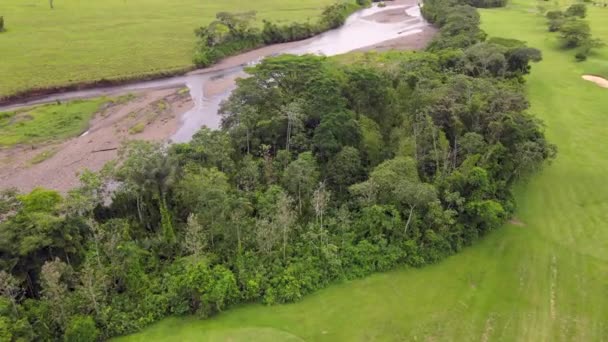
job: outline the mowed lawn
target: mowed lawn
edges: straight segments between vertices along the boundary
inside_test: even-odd
[[[586,63],[575,63],[574,52],[564,52],[557,48],[556,36],[547,32],[544,19],[535,13],[538,2],[517,0],[507,8],[482,11],[483,28],[491,35],[521,39],[543,50],[544,60],[534,66],[528,82],[532,111],[546,123],[548,137],[559,146],[559,157],[540,174],[517,188],[518,218],[524,225],[508,225],[484,238],[472,247],[436,265],[420,269],[405,269],[373,276],[357,281],[335,285],[314,294],[295,304],[276,306],[250,305],[232,309],[212,319],[172,318],[151,327],[140,334],[127,337],[122,341],[409,341],[597,341],[608,339],[608,94],[608,90],[581,79],[581,74],[600,68],[608,62],[608,49],[601,50]],[[608,43],[608,9],[590,8],[593,31]]]
[[[334,0],[173,0],[105,0],[101,1],[67,0],[55,0],[55,10],[50,9],[48,0],[0,0],[0,16],[4,16],[7,32],[0,34],[0,97],[31,88],[48,87],[107,78],[127,77],[180,69],[190,66],[195,42],[194,29],[209,23],[219,11],[240,11],[257,10],[259,19],[271,19],[277,21],[304,21],[309,18],[315,19],[326,5],[331,4]]]

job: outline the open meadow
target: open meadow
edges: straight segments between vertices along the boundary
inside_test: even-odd
[[[145,75],[181,70],[192,66],[192,58],[195,45],[194,29],[211,22],[219,11],[237,12],[255,10],[260,24],[262,19],[271,19],[282,22],[313,20],[331,0],[261,0],[249,3],[238,0],[210,1],[200,0],[165,1],[157,0],[118,0],[98,1],[56,0],[52,11],[47,0],[3,0],[0,4],[0,16],[4,17],[6,32],[0,34],[1,59],[0,64],[0,97],[33,88],[46,88],[104,79],[133,78]]]
[[[605,179],[608,168],[608,90],[580,78],[587,73],[608,76],[608,48],[597,50],[586,62],[576,63],[573,52],[559,49],[555,35],[547,32],[545,19],[537,13],[538,5],[548,6],[554,3],[516,0],[503,9],[482,10],[483,29],[490,35],[520,39],[543,51],[543,61],[534,65],[527,84],[532,112],[545,122],[548,139],[558,146],[559,154],[554,162],[516,191],[517,205],[516,219],[502,229],[493,232],[470,248],[435,265],[419,269],[404,269],[376,275],[357,281],[335,285],[311,295],[296,304],[274,306],[248,305],[230,310],[212,319],[172,318],[150,327],[142,333],[120,339],[124,341],[250,341],[254,340],[291,341],[449,340],[456,341],[599,341],[608,338],[608,198],[608,184]],[[608,42],[608,8],[589,7],[588,17],[594,36]]]

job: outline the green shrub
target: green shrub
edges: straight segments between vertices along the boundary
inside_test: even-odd
[[[223,58],[249,50],[257,48],[265,44],[281,43],[306,39],[320,33],[343,25],[347,17],[358,9],[369,4],[369,0],[357,0],[357,2],[339,2],[325,8],[319,20],[315,23],[293,23],[285,25],[281,25],[265,20],[262,31],[249,25],[255,18],[255,13],[250,12],[234,14],[223,12],[217,14],[217,20],[205,27],[200,28],[195,31],[196,35],[201,39],[193,57],[194,64],[198,67],[206,67],[215,63]]]
[[[129,129],[129,133],[132,134],[137,134],[143,132],[145,128],[146,124],[143,122],[139,122],[134,125]]]
[[[585,4],[573,4],[566,10],[565,15],[569,17],[576,17],[585,18],[586,16],[587,9]]]
[[[67,342],[85,342],[96,341],[99,335],[99,332],[97,328],[93,319],[89,316],[84,316],[78,315],[73,317],[69,323],[67,328],[65,332],[64,339]]]
[[[552,20],[564,17],[564,13],[562,11],[558,10],[553,10],[555,11],[548,11],[546,14],[546,18]]]
[[[584,52],[578,52],[575,56],[576,60],[580,62],[585,61],[587,58],[587,54]]]
[[[555,19],[549,20],[548,27],[549,32],[555,32],[559,31],[565,22],[566,20],[563,18],[559,18]]]
[[[560,33],[560,38],[564,47],[567,48],[572,48],[581,46],[591,38],[591,34],[589,25],[586,21],[573,19],[569,19],[561,27],[559,31]]]

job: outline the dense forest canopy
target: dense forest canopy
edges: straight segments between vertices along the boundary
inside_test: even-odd
[[[267,59],[251,69],[221,108],[222,130],[201,129],[189,143],[168,146],[134,141],[123,148],[120,161],[97,173],[82,173],[82,185],[63,197],[54,191],[37,189],[27,195],[5,190],[0,199],[0,336],[7,340],[48,340],[89,341],[133,332],[168,315],[196,314],[204,318],[237,303],[260,301],[269,304],[291,302],[334,281],[356,278],[402,265],[418,267],[435,262],[462,249],[509,218],[515,208],[510,190],[514,182],[536,170],[555,155],[555,148],[545,140],[541,123],[529,114],[522,77],[530,70],[529,62],[540,60],[540,52],[514,40],[490,39],[479,29],[479,17],[474,7],[449,1],[431,0],[425,7],[425,16],[442,28],[426,53],[397,52],[367,55],[347,64],[316,56],[283,56]],[[108,184],[119,186],[109,193]]]

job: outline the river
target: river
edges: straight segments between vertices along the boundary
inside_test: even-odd
[[[263,58],[270,55],[287,54],[301,55],[308,54],[331,56],[346,53],[386,41],[419,33],[429,25],[422,19],[419,7],[411,1],[401,1],[383,8],[375,6],[356,12],[348,18],[343,26],[303,41],[278,45],[257,50],[242,58],[232,58],[237,64],[229,60],[213,67],[194,71],[186,75],[109,87],[104,87],[59,93],[2,107],[0,112],[38,104],[102,96],[114,96],[127,93],[153,89],[174,88],[182,86],[188,87],[194,107],[182,116],[179,128],[171,138],[173,142],[188,142],[194,133],[204,126],[218,128],[221,122],[218,111],[221,102],[228,97],[235,86],[235,79],[246,75],[243,70],[247,66],[255,65]],[[223,91],[217,94],[207,91],[212,83],[224,79]],[[389,13],[398,14],[397,19],[393,14],[391,20],[378,20],[377,17]]]
[[[185,75],[142,82],[137,82],[111,87],[103,87],[54,94],[0,108],[0,112],[39,104],[105,96],[118,96],[130,93],[138,94],[135,99],[114,107],[93,118],[89,124],[89,129],[80,136],[58,143],[33,146],[25,145],[7,149],[0,149],[0,188],[14,187],[24,192],[40,187],[66,192],[79,184],[78,173],[86,169],[97,172],[107,163],[116,159],[118,149],[125,140],[136,139],[169,142],[187,142],[203,126],[216,129],[222,124],[218,112],[221,102],[227,98],[236,86],[236,78],[248,76],[243,68],[259,63],[265,57],[281,54],[313,54],[331,56],[353,51],[399,48],[422,48],[435,31],[431,26],[422,19],[416,0],[394,0],[385,8],[373,7],[359,11],[350,16],[342,27],[302,41],[272,45],[227,58],[211,67],[193,71]],[[176,88],[188,87],[190,97],[168,99],[169,111],[147,124],[143,132],[136,134],[129,132],[133,124],[143,121],[152,105],[177,93]],[[39,163],[31,164],[32,160],[43,153],[51,153],[50,157]]]

